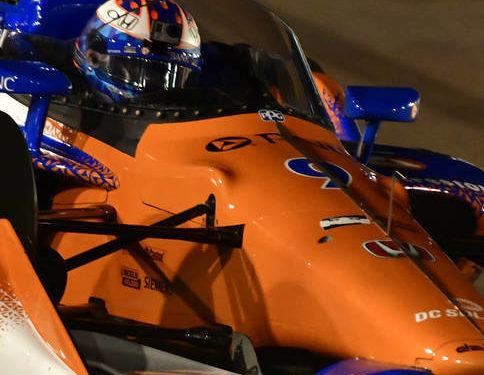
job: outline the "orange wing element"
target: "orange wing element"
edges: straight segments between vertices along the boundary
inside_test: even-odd
[[[343,90],[337,82],[328,75],[320,72],[313,72],[313,77],[322,100],[326,110],[335,128],[336,133],[340,139],[356,141],[358,140],[359,129],[354,120],[345,117],[343,111],[345,99],[345,95]]]
[[[343,131],[340,118],[341,118],[345,97],[344,91],[338,83],[328,75],[320,72],[313,72],[313,77],[320,95],[334,125],[337,134]]]
[[[0,218],[0,248],[2,252],[0,259],[0,337],[8,340],[9,344],[0,347],[0,359],[3,370],[12,373],[60,374],[58,375],[72,374],[83,375],[88,374],[69,336],[41,284],[13,228],[8,220]]]

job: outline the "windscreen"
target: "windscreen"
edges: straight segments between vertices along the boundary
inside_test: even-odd
[[[124,82],[128,73],[131,82],[135,82],[142,92],[134,98],[129,98],[125,104],[163,111],[172,110],[194,110],[202,112],[215,107],[219,113],[245,113],[265,108],[278,109],[290,114],[303,117],[331,128],[326,116],[309,69],[296,37],[290,28],[272,12],[250,0],[178,0],[179,4],[192,15],[198,27],[201,40],[201,52],[202,58],[201,71],[194,80],[190,71],[183,75],[184,84],[171,86],[156,84],[165,80],[157,79],[176,69],[165,69],[170,63],[156,64],[138,59],[125,59],[120,62],[118,57],[112,56],[107,60],[109,64],[103,71],[111,78]],[[72,39],[70,47],[64,42],[58,42],[43,36],[23,34],[15,31],[9,31],[2,44],[2,50],[11,58],[42,60],[65,72],[74,84],[74,94],[82,93],[82,98],[91,97],[101,101],[105,97],[96,94],[96,89],[90,86],[73,64],[73,46],[76,41]],[[87,96],[85,90],[91,90]]]
[[[314,118],[320,104],[296,38],[290,28],[275,15],[258,4],[244,0],[214,0],[207,2],[195,0],[180,0],[181,5],[193,15],[198,25],[202,46],[203,63],[202,68],[202,84],[208,87],[212,84],[237,100],[250,102],[251,98],[268,96],[282,108],[291,110]]]

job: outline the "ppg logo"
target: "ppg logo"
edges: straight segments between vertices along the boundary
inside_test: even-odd
[[[262,120],[267,122],[271,121],[284,122],[285,120],[283,113],[279,111],[275,110],[259,110],[259,114]]]
[[[322,172],[320,168],[306,158],[293,158],[295,159],[290,159],[285,162],[286,167],[292,172],[301,176],[324,179],[324,184],[320,187],[323,189],[338,189],[339,187],[330,179],[328,175]],[[323,162],[324,166],[330,171],[330,173],[340,180],[345,186],[349,186],[352,181],[351,175],[344,169],[334,164],[326,162]]]

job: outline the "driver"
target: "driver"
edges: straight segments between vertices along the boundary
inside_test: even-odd
[[[74,63],[99,95],[108,101],[115,102],[148,93],[184,88],[196,84],[200,74],[202,62],[200,50],[200,38],[197,26],[192,16],[173,0],[110,0],[99,7],[84,29],[76,43],[74,55]]]

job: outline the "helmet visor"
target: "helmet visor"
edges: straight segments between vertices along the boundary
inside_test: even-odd
[[[189,76],[196,73],[191,69],[172,62],[166,62],[126,56],[108,55],[95,53],[95,58],[91,57],[92,67],[105,73],[113,79],[132,86],[136,91],[150,92],[164,90],[168,90],[174,88],[183,88],[187,86]]]

